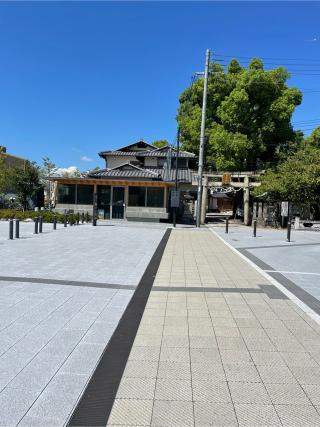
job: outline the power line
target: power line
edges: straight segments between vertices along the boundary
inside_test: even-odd
[[[219,54],[215,53],[215,56],[218,57],[233,58],[237,59],[238,58],[243,59],[247,59],[251,60],[254,58],[258,58],[264,60],[264,59],[274,61],[306,61],[319,63],[320,66],[320,59],[299,58],[274,58],[270,57],[250,56],[245,56],[231,55]]]

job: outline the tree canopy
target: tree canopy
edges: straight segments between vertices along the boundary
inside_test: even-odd
[[[254,189],[254,195],[257,196],[266,193],[266,199],[272,201],[288,200],[298,206],[311,203],[320,203],[320,148],[309,145],[288,156],[287,160],[279,164],[275,170],[269,169],[261,180],[261,186]]]
[[[302,93],[296,88],[289,88],[285,82],[290,76],[285,68],[281,67],[268,71],[264,70],[262,61],[257,58],[253,58],[247,69],[242,67],[236,59],[231,60],[226,72],[220,64],[211,64],[208,85],[205,156],[207,169],[218,170],[237,170],[256,169],[259,164],[267,165],[272,163],[283,148],[289,148],[296,140],[296,133],[291,126],[291,117],[296,107],[301,103]],[[180,104],[177,118],[180,129],[180,136],[183,149],[198,154],[203,94],[203,79],[198,79],[180,95]]]
[[[153,145],[158,148],[161,148],[170,144],[169,143],[166,139],[159,139],[161,140],[156,140],[152,142],[152,146]]]

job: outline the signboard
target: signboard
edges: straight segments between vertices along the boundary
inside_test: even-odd
[[[172,190],[171,193],[170,206],[176,208],[178,208],[180,205],[180,191],[176,190]]]
[[[289,213],[289,202],[287,201],[283,201],[285,202],[281,202],[281,216],[284,217],[288,217]]]

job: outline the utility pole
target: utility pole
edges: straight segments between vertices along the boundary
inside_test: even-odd
[[[178,126],[177,136],[177,140],[176,157],[175,162],[176,160],[175,168],[176,166],[175,175],[175,191],[178,192],[178,162],[179,158],[180,140],[180,129]],[[173,210],[173,226],[176,227],[177,208],[178,207],[174,207]]]
[[[204,81],[203,99],[202,110],[201,128],[200,139],[199,160],[198,171],[198,183],[197,198],[196,221],[196,227],[200,227],[201,219],[201,209],[202,187],[203,165],[204,154],[205,132],[206,110],[207,98],[208,76],[209,72],[210,54],[210,50],[207,48],[206,53]]]

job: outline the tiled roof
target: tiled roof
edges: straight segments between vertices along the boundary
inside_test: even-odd
[[[146,168],[132,168],[128,169],[119,167],[121,168],[109,169],[105,169],[90,173],[89,171],[88,176],[94,178],[144,178],[165,181],[170,182],[175,180],[175,168],[168,171],[162,168],[154,168],[150,167]],[[178,182],[191,183],[192,179],[191,178],[192,171],[189,169],[178,169]]]
[[[147,157],[167,157],[168,153],[168,149],[165,149],[168,147],[163,147],[163,149],[157,149],[145,151],[108,151],[100,152],[99,155],[101,157],[105,157],[106,155],[119,156],[124,156]],[[196,156],[192,153],[191,153],[184,151],[180,151],[179,154],[179,158],[195,158]],[[176,156],[176,151],[172,148],[172,157]]]

